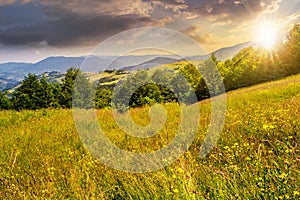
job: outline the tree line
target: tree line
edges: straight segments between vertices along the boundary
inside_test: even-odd
[[[19,110],[26,109],[33,110],[45,108],[72,108],[72,103],[81,107],[87,107],[104,108],[113,106],[121,110],[125,110],[131,107],[137,107],[149,104],[173,102],[182,102],[187,104],[214,96],[224,92],[219,86],[217,74],[211,70],[212,66],[216,66],[220,74],[226,90],[227,91],[260,83],[273,80],[295,74],[300,73],[300,24],[295,24],[286,37],[286,41],[278,43],[276,48],[271,51],[261,48],[248,47],[243,49],[230,59],[223,61],[218,61],[214,54],[208,59],[199,64],[187,63],[176,73],[166,70],[157,70],[151,74],[149,70],[141,70],[129,75],[126,79],[111,87],[103,86],[100,81],[96,84],[91,84],[79,69],[73,68],[68,69],[64,78],[61,83],[50,83],[44,78],[39,79],[36,75],[30,74],[23,80],[18,88],[11,94],[4,92],[0,92],[0,109],[12,109]],[[75,80],[80,83],[83,87],[76,87]],[[77,98],[72,102],[72,94]],[[206,73],[206,77],[200,74]]]
[[[29,74],[25,78],[12,94],[8,94],[8,92],[0,92],[0,107],[3,109],[12,109],[19,110],[26,109],[33,110],[45,108],[71,108],[72,102],[72,93],[76,77],[80,71],[74,68],[69,68],[67,71],[65,76],[61,83],[51,83],[47,81],[45,77],[39,79],[37,75],[33,74]]]

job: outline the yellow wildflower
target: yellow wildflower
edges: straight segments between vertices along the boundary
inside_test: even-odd
[[[298,191],[294,191],[294,196],[300,196],[300,192]]]
[[[279,175],[279,178],[283,179],[287,177],[289,175],[285,173],[281,173],[283,174]]]

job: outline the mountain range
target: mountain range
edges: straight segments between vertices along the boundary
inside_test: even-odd
[[[27,74],[32,73],[39,75],[48,72],[54,72],[64,73],[68,68],[72,67],[81,68],[82,71],[91,72],[97,72],[115,69],[120,70],[129,70],[148,69],[160,65],[172,63],[183,60],[171,55],[129,55],[120,57],[112,56],[93,56],[71,57],[49,57],[36,63],[9,62],[0,64],[0,91],[7,90],[19,84]],[[214,53],[219,60],[224,60],[233,56],[242,49],[249,46],[255,46],[255,43],[251,42],[247,42],[220,49],[214,52]],[[186,60],[206,60],[211,54],[206,55],[194,56],[183,58]]]

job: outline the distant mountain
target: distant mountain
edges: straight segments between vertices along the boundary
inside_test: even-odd
[[[111,60],[107,58],[92,56],[88,56],[90,57],[50,57],[43,60],[37,63],[31,65],[27,67],[27,70],[38,74],[43,73],[47,71],[52,71],[65,72],[68,68],[72,67],[79,68],[84,64],[84,66],[88,66],[89,67],[84,67],[84,71],[98,72],[101,71],[106,68],[106,66],[110,64]],[[113,62],[111,66],[113,68],[118,68],[122,66],[121,64],[117,62]]]
[[[98,72],[104,70],[108,67],[108,69],[135,69],[145,69],[153,67],[156,64],[167,64],[178,61],[174,56],[170,55],[166,56],[152,55],[144,55],[138,56],[123,56],[119,57],[109,56],[103,56],[69,57],[49,57],[43,60],[36,63],[20,63],[12,62],[0,64],[0,73],[13,74],[20,78],[29,73],[33,73],[40,74],[49,71],[53,71],[64,72],[70,67],[74,67],[78,68],[84,64],[84,71]],[[243,48],[250,46],[255,46],[256,44],[252,42],[247,42],[233,46],[220,49],[214,52],[218,59],[222,60],[230,58]],[[186,59],[194,59],[201,60],[205,59],[210,55],[202,55],[198,56],[187,57]]]
[[[15,86],[18,85],[21,80],[23,80],[26,75],[30,73],[34,73],[38,75],[46,72],[50,72],[55,71],[59,73],[64,73],[68,68],[73,67],[80,68],[78,67],[85,66],[80,69],[86,72],[97,72],[107,70],[119,69],[132,71],[142,69],[147,69],[161,65],[168,64],[180,61],[181,60],[176,59],[177,57],[170,55],[131,55],[127,56],[93,56],[71,57],[49,57],[43,60],[36,63],[22,63],[12,62],[0,64],[0,90],[6,90]],[[246,47],[258,45],[253,42],[247,42],[233,46],[220,49],[214,52],[218,59],[223,60],[233,57],[237,52]],[[204,60],[208,58],[210,54],[206,55],[202,55],[196,56],[186,57],[185,60]]]
[[[54,83],[60,83],[65,76],[65,73],[57,72],[58,71],[54,71],[50,72],[46,72],[41,74],[37,76],[39,78],[37,79],[46,78],[47,82]],[[0,77],[0,91],[5,91],[9,90],[11,92],[13,91],[20,86],[21,82],[21,80],[17,81],[18,80],[10,80],[13,81],[13,84],[2,84],[1,86],[1,81],[3,81],[3,77]]]
[[[241,50],[244,48],[252,46],[254,46],[254,47],[258,45],[257,43],[249,41],[250,42],[247,42],[239,44],[229,47],[222,48],[214,52],[215,56],[220,60],[225,60],[229,58],[231,58],[235,55]]]
[[[218,59],[223,61],[224,60],[231,58],[235,55],[241,50],[244,48],[252,46],[258,46],[258,44],[254,42],[248,41],[250,42],[247,42],[243,43],[228,47],[222,48],[213,52],[207,55],[203,55],[197,56],[187,57],[186,60],[204,60],[208,58],[212,53],[216,54],[215,55]]]
[[[74,67],[79,68],[84,59],[85,58],[79,57],[49,57],[47,58],[34,64],[33,64],[29,67],[27,69],[38,74],[43,73],[47,71],[57,71],[62,72],[66,71],[69,67]]]
[[[60,83],[65,76],[65,73],[57,72],[58,71],[53,71],[51,72],[46,72],[40,75],[38,75],[38,77],[39,79],[44,78],[48,81],[46,82],[55,83]]]
[[[127,70],[132,71],[136,70],[153,68],[154,67],[165,64],[168,64],[184,60],[204,60],[208,58],[212,54],[210,53],[211,54],[187,57],[183,59],[177,59],[173,57],[157,57],[150,60],[137,65],[120,68],[123,70]],[[257,44],[253,42],[248,42],[239,44],[233,46],[220,49],[214,52],[215,56],[220,60],[225,60],[229,58],[231,58],[242,49],[251,46],[256,46]]]
[[[141,64],[134,66],[132,66],[121,68],[121,70],[133,71],[136,70],[149,69],[160,65],[174,63],[174,62],[178,62],[179,60],[174,58],[162,57],[157,57],[153,59],[145,62]]]
[[[31,63],[27,63],[15,62],[10,62],[8,63],[0,64],[0,73],[3,72],[10,72],[12,73],[17,70],[18,71],[20,71],[20,69],[24,69],[29,65],[31,65]]]
[[[160,55],[131,55],[129,56],[122,56],[117,58],[116,61],[123,64],[123,65],[122,69],[123,68],[127,66],[135,66],[150,60],[154,59]],[[167,56],[172,58],[172,55],[169,56]]]
[[[119,69],[127,66],[138,65],[146,61],[153,59],[157,57],[157,55],[148,55],[144,56],[123,56],[119,57],[113,56],[97,56],[75,57],[49,57],[43,60],[36,63],[21,63],[13,62],[0,64],[0,73],[21,73],[21,75],[25,74],[32,73],[40,74],[48,71],[52,71],[65,72],[68,68],[73,67],[80,68],[78,67],[84,66],[83,71],[97,72],[105,70],[108,66],[108,69]]]
[[[7,77],[7,75],[5,74],[1,74],[0,72],[0,91],[3,91],[8,90],[16,86],[20,83],[21,80],[14,77]]]

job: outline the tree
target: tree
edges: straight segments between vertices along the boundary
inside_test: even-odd
[[[207,90],[206,85],[197,67],[192,64],[187,64],[189,65],[185,65],[181,70],[180,68],[180,75],[181,73],[190,84],[196,95],[198,99],[199,100],[203,99],[203,98],[208,96],[207,93],[208,93]]]
[[[40,84],[38,79],[36,75],[34,74],[29,74],[22,82],[20,86],[15,91],[12,96],[12,101],[15,109],[18,110],[26,109],[33,110],[40,109],[39,99],[38,92]]]
[[[171,86],[172,90],[176,96],[176,98],[178,102],[188,104],[193,103],[195,102],[191,102],[190,96],[192,91],[190,85],[188,81],[182,74],[179,73],[175,75],[171,82]]]
[[[211,97],[219,95],[223,93],[223,86],[222,77],[220,77],[220,74],[217,68],[220,64],[220,62],[215,58],[213,53],[213,55],[212,56],[203,62],[199,68],[199,70],[201,73],[200,85],[197,90],[202,90],[204,94],[202,94],[204,98],[211,96]]]
[[[72,95],[75,83],[76,77],[80,70],[75,68],[69,68],[66,73],[65,77],[62,82],[61,85],[60,97],[59,102],[62,108],[71,108],[72,106]]]
[[[45,77],[44,77],[40,80],[39,87],[37,90],[37,96],[38,96],[40,100],[38,101],[39,105],[37,105],[41,108],[55,108],[59,107],[59,102],[57,94],[57,92],[59,89],[57,84],[48,83]]]
[[[112,95],[112,91],[107,89],[101,89],[97,88],[95,98],[95,108],[99,109],[102,108],[107,108],[111,107],[111,101]]]
[[[295,24],[288,34],[287,37],[287,41],[285,45],[286,53],[285,59],[289,69],[291,73],[299,73],[300,71],[300,24]]]
[[[0,110],[3,109],[3,110],[7,110],[12,108],[12,104],[10,100],[7,96],[7,92],[1,92],[0,90]]]
[[[119,81],[119,82],[115,88],[113,93],[112,100],[112,106],[118,110],[118,111],[123,112],[127,111],[131,105],[129,104],[134,105],[135,103],[134,101],[130,100],[132,95],[134,94],[137,89],[146,84],[149,83],[149,77],[147,71],[143,70],[140,70],[135,73],[130,75],[124,80]]]
[[[160,95],[159,102],[161,103],[174,102],[176,101],[176,97],[174,93],[172,92],[171,87],[171,82],[173,78],[174,75],[169,71],[165,70],[158,70],[160,69],[156,70],[155,71],[151,77],[152,82],[157,85],[159,92],[160,90]]]
[[[46,78],[43,77],[40,81],[37,76],[33,74],[29,74],[22,82],[20,86],[15,91],[12,95],[12,99],[13,105],[16,110],[20,110],[25,109],[33,110],[52,107],[53,108],[59,107],[57,92],[58,89],[56,84],[48,83],[46,79]]]
[[[197,68],[192,64],[187,64],[189,65],[185,65],[184,67],[180,69],[180,73],[184,76],[191,85],[194,90],[196,90],[198,86],[199,82],[201,78],[201,75]]]
[[[157,84],[153,83],[148,83],[138,88],[132,95],[129,103],[130,107],[138,107],[146,105],[152,105],[156,103],[161,103],[162,101],[161,96],[161,92]]]
[[[73,87],[73,91],[71,91],[71,98],[72,103],[71,106],[79,108],[89,109],[95,107],[94,100],[95,100],[94,95],[95,91],[94,87],[91,82],[87,79],[81,71],[78,71],[76,74],[76,80],[74,83]]]

